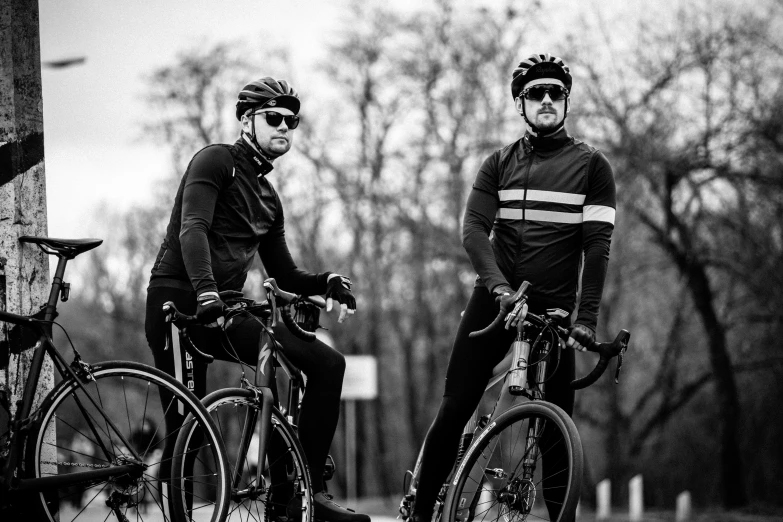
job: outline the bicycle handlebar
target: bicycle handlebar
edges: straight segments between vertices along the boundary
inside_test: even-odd
[[[593,342],[586,350],[599,353],[599,361],[591,372],[587,375],[574,380],[570,384],[571,388],[575,389],[583,389],[593,384],[605,371],[611,358],[617,356],[618,358],[618,363],[615,375],[615,383],[619,382],[619,375],[622,364],[623,354],[627,348],[630,337],[630,333],[623,328],[618,334],[613,342],[609,343]]]
[[[284,306],[281,310],[281,314],[284,323],[294,335],[307,342],[313,342],[316,338],[316,334],[303,329],[299,325],[293,318],[290,309],[287,305],[293,304],[300,299],[305,299],[319,306],[319,300],[312,298],[302,298],[295,294],[280,289],[277,284],[274,278],[270,278],[264,281],[263,285],[272,296],[273,313],[277,306],[277,301],[280,300]]]
[[[513,311],[506,315],[505,315],[502,309],[496,318],[488,326],[481,330],[469,333],[469,338],[475,338],[484,335],[493,330],[505,319],[507,323],[506,327],[508,328],[508,324],[516,317],[527,299],[527,292],[531,285],[528,281],[524,281],[514,295],[513,300],[516,304]]]
[[[316,335],[300,327],[294,319],[288,306],[302,300],[309,302],[321,308],[325,308],[326,304],[324,299],[320,296],[300,296],[280,289],[273,277],[263,281],[263,285],[271,297],[270,301],[273,321],[275,317],[278,304],[282,304],[281,315],[285,324],[294,335],[307,342],[311,342],[316,339]],[[165,320],[174,324],[183,331],[187,326],[203,324],[195,315],[189,315],[179,312],[173,302],[167,301],[163,306],[163,310],[166,314]],[[184,348],[192,355],[210,363],[214,361],[214,357],[201,351],[190,342]],[[242,298],[243,293],[234,291],[224,291],[220,293],[221,299],[226,300],[234,299],[252,304],[252,300]],[[234,310],[236,308],[230,307],[226,311]]]
[[[569,383],[572,389],[583,389],[595,383],[605,371],[611,358],[617,356],[618,362],[615,374],[615,382],[619,383],[619,375],[623,362],[623,354],[627,349],[631,334],[623,328],[612,343],[593,341],[585,350],[599,353],[599,361],[590,373]],[[530,289],[531,285],[528,281],[524,281],[513,297],[514,307],[510,313],[504,314],[502,309],[490,325],[479,331],[469,333],[469,338],[476,338],[484,335],[498,327],[502,321],[506,321],[505,329],[518,322],[518,315],[526,303],[527,293]],[[528,312],[522,319],[530,319],[539,326],[549,326],[555,329],[561,340],[566,341],[570,335],[570,330],[552,323],[552,320]]]
[[[618,357],[618,363],[615,374],[615,382],[619,384],[619,375],[623,362],[623,355],[628,346],[630,338],[630,333],[626,329],[621,329],[613,342],[600,342],[594,341],[589,345],[585,347],[585,351],[595,352],[599,354],[599,360],[591,372],[584,376],[573,380],[570,384],[571,388],[576,390],[585,388],[595,383],[603,374],[608,366],[609,361],[616,356]],[[527,318],[532,319],[532,323],[542,326],[550,325],[555,329],[560,339],[564,342],[569,338],[571,330],[557,325],[551,325],[551,322],[539,315],[528,313]]]
[[[180,330],[184,330],[187,326],[200,323],[196,316],[187,315],[179,312],[172,301],[166,301],[162,307],[166,315],[165,321],[175,324]],[[187,343],[183,343],[185,350],[195,357],[202,359],[209,364],[214,361],[214,357],[199,350],[191,341]]]

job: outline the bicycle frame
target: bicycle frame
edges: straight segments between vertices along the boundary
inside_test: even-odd
[[[277,403],[278,394],[276,375],[277,366],[281,367],[289,379],[287,403],[280,405],[280,411],[295,430],[299,420],[299,405],[300,391],[304,386],[304,381],[301,371],[288,361],[272,333],[278,322],[277,293],[282,293],[289,301],[295,296],[279,289],[272,278],[264,283],[270,296],[271,311],[254,314],[246,308],[247,301],[242,305],[228,309],[240,313],[252,313],[262,326],[253,382],[242,376],[241,387],[254,393],[256,407],[247,409],[238,446],[238,451],[231,478],[231,485],[234,501],[240,501],[246,498],[257,499],[259,495],[265,493],[266,487],[263,478],[263,466],[258,466],[255,471],[255,486],[240,490],[244,469],[245,459],[250,448],[256,431],[256,423],[259,423],[256,462],[263,463],[266,459],[267,450],[269,446],[273,420],[273,410]],[[191,346],[185,349],[208,362],[213,361],[213,356],[201,352],[188,337],[186,330],[188,324],[199,324],[196,317],[181,314],[172,303],[166,303],[163,309],[171,314],[167,320],[172,323],[170,337],[166,342],[173,346],[177,344]],[[221,331],[223,347],[228,353],[235,353],[224,327]],[[227,315],[226,324],[230,324],[234,316]],[[286,316],[284,311],[282,320],[286,321]]]
[[[535,385],[528,390],[528,370],[531,354],[531,345],[524,337],[524,321],[518,321],[517,334],[508,356],[495,367],[493,374],[485,391],[492,387],[504,377],[506,382],[502,386],[499,396],[492,411],[483,423],[479,422],[477,409],[463,431],[462,442],[457,462],[448,481],[452,487],[456,485],[455,477],[461,474],[474,443],[479,442],[494,424],[493,420],[514,406],[520,397],[525,395],[531,400],[544,400],[544,381],[548,362],[544,360],[537,362]],[[474,490],[467,488],[463,490],[463,495],[458,504],[462,507],[472,505],[475,495],[479,493],[484,471],[495,448],[490,445],[491,450],[478,456],[477,465],[473,467],[470,478],[478,487]],[[529,427],[526,439],[526,451],[525,478],[531,478],[534,471],[532,465],[537,460],[538,454],[537,440],[544,427],[542,419],[536,419],[535,424]],[[548,348],[548,342],[544,341],[544,350]]]
[[[479,418],[477,408],[463,430],[457,458],[445,484],[451,487],[456,485],[455,478],[460,474],[475,443],[481,440],[493,425],[493,420],[516,405],[522,395],[531,400],[544,400],[545,387],[544,383],[548,364],[547,360],[543,359],[535,363],[535,384],[529,388],[528,373],[531,354],[531,345],[524,337],[524,319],[517,322],[517,334],[506,357],[493,368],[492,376],[485,389],[485,393],[502,380],[505,381],[491,412],[486,416]],[[526,448],[530,455],[529,461],[535,462],[537,436],[543,429],[542,421],[536,419],[536,424],[528,429]],[[481,454],[469,478],[476,484],[481,484],[481,471],[488,463],[489,457]],[[463,507],[471,505],[478,490],[464,489],[459,505]],[[445,493],[443,489],[437,500],[435,512],[436,516],[440,516]],[[549,342],[541,340],[542,351],[547,352],[552,348]],[[414,484],[418,482],[418,462],[412,477]],[[406,507],[409,513],[412,505]],[[492,455],[491,450],[485,455]],[[401,506],[402,513],[405,506]],[[412,490],[415,495],[415,486]],[[529,474],[533,471],[531,466]]]
[[[254,434],[256,422],[259,422],[259,432],[257,462],[263,463],[265,459],[271,430],[272,418],[272,409],[275,405],[276,389],[276,366],[280,365],[288,376],[291,384],[289,389],[287,407],[286,411],[281,413],[288,416],[289,422],[295,425],[298,421],[299,413],[298,409],[299,391],[303,383],[301,372],[292,365],[283,354],[278,343],[271,334],[271,330],[276,324],[276,307],[273,305],[271,324],[265,324],[259,343],[260,347],[256,364],[254,380],[252,384],[245,378],[242,385],[256,394],[256,401],[260,403],[260,411],[250,407],[246,411],[237,460],[234,467],[235,472],[232,478],[232,487],[235,491],[241,483],[244,462]],[[262,476],[263,466],[259,465],[256,469],[256,484],[264,484]],[[237,491],[236,496],[257,493],[254,491]],[[264,487],[258,492],[263,493]]]
[[[84,387],[81,377],[66,361],[53,344],[52,335],[52,321],[55,317],[58,299],[63,291],[63,277],[67,262],[66,258],[58,256],[58,263],[47,303],[44,308],[44,321],[38,321],[26,316],[0,311],[0,321],[38,329],[40,334],[34,346],[34,352],[22,400],[10,423],[10,445],[11,451],[0,476],[0,483],[13,490],[43,491],[47,488],[75,484],[127,474],[135,477],[143,472],[143,460],[110,418],[106,416],[96,400]],[[69,378],[73,379],[102,417],[119,441],[129,449],[135,462],[91,471],[77,472],[64,476],[56,476],[31,479],[18,478],[17,469],[22,458],[22,445],[18,443],[20,436],[28,434],[30,425],[37,419],[31,413],[45,355],[50,356],[55,367],[64,380]],[[89,415],[85,414],[89,428],[96,436],[108,460],[112,460],[110,452],[102,443],[95,426],[90,420]],[[79,369],[90,381],[88,366],[77,358],[74,362],[80,365]],[[85,411],[79,398],[74,395],[75,402],[84,413]]]

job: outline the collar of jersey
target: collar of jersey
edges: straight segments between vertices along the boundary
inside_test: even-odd
[[[563,127],[559,131],[552,135],[543,137],[538,137],[528,133],[526,136],[534,150],[549,151],[557,149],[563,146],[568,142],[570,138]]]
[[[252,166],[257,177],[265,176],[274,169],[273,164],[268,160],[258,151],[256,149],[246,142],[244,136],[240,136],[236,143],[237,146],[241,148]]]

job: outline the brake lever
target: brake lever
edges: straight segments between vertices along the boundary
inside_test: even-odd
[[[619,384],[619,378],[621,370],[623,363],[624,354],[627,349],[628,343],[624,342],[620,351],[617,356],[617,362],[615,376],[615,384]]]
[[[505,329],[508,330],[512,327],[516,327],[521,319],[522,320],[526,317],[527,313],[526,301],[522,300],[517,303],[512,310],[506,317]]]

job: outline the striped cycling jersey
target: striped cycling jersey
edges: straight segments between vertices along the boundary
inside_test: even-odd
[[[559,307],[571,312],[575,307],[583,251],[585,265],[582,296],[577,321],[595,328],[608,259],[609,245],[615,217],[615,186],[611,167],[605,157],[597,150],[569,136],[562,130],[554,136],[540,139],[528,136],[490,155],[482,165],[474,183],[465,218],[464,245],[479,277],[478,284],[485,285],[494,293],[507,286],[514,288],[526,280],[533,284],[531,300],[548,307]]]

